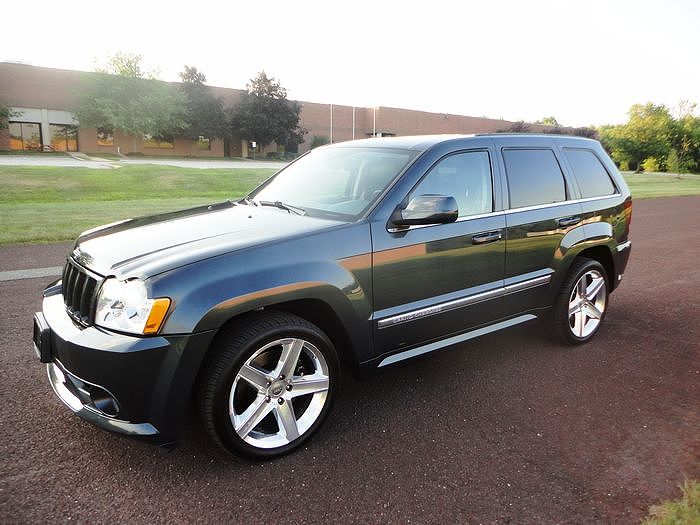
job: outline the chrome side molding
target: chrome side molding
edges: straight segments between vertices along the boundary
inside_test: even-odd
[[[382,319],[378,320],[378,329],[382,329],[418,319],[442,313],[506,295],[515,293],[550,283],[551,278],[550,274],[501,287],[462,298],[411,311]]]
[[[486,334],[494,332],[532,320],[538,317],[532,314],[526,314],[504,321],[500,322],[474,330],[425,345],[388,356],[379,363],[377,367],[382,367],[440,349],[472,339]]]

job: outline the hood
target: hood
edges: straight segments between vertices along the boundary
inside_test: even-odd
[[[86,268],[102,276],[133,277],[145,278],[193,262],[240,249],[271,242],[293,236],[318,231],[342,224],[338,222],[293,214],[273,207],[260,207],[227,202],[175,212],[121,221],[84,232],[78,239],[72,257]]]

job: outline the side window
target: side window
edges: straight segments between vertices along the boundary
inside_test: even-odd
[[[503,153],[509,189],[510,208],[514,208],[566,201],[566,189],[562,171],[552,150],[546,149],[504,149]]]
[[[616,191],[608,173],[596,155],[591,150],[565,148],[565,154],[571,165],[583,198],[611,195]]]
[[[493,200],[492,181],[489,154],[485,151],[474,151],[450,155],[437,163],[413,191],[411,196],[439,194],[453,197],[457,200],[459,217],[492,212],[493,208]]]

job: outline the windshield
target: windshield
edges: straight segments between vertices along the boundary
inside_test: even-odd
[[[290,165],[249,195],[256,203],[273,203],[301,209],[310,216],[327,217],[350,220],[354,220],[373,204],[386,188],[418,153],[416,151],[382,148],[333,147],[316,149]]]

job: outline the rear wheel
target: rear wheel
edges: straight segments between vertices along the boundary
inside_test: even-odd
[[[596,334],[605,315],[608,299],[608,287],[606,271],[598,261],[585,258],[579,258],[573,263],[554,306],[552,318],[554,334],[561,340],[570,344],[579,344],[587,342]]]
[[[200,413],[207,429],[217,443],[230,452],[254,459],[272,458],[290,452],[306,441],[320,425],[328,413],[338,382],[339,369],[337,355],[331,342],[318,327],[296,316],[281,312],[264,313],[233,325],[222,334],[219,345],[200,378],[199,395]]]

